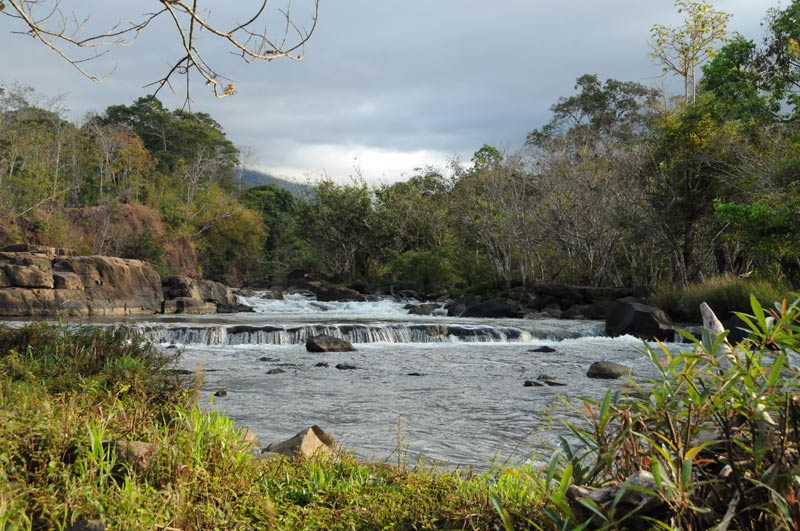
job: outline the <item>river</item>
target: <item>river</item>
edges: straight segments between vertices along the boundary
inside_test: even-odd
[[[444,316],[410,316],[402,303],[387,299],[377,302],[322,303],[301,295],[292,295],[283,300],[270,300],[257,296],[242,300],[256,310],[252,313],[200,316],[164,316],[138,323],[161,348],[179,348],[181,369],[204,371],[201,405],[219,409],[257,434],[263,444],[281,441],[315,424],[334,434],[342,445],[365,459],[414,462],[418,459],[478,468],[548,459],[558,436],[568,434],[564,420],[580,421],[574,409],[582,407],[578,397],[600,399],[605,392],[627,386],[625,380],[596,380],[585,376],[592,361],[609,360],[631,367],[637,381],[656,375],[643,353],[643,341],[630,337],[602,338],[604,323],[595,321],[540,319],[463,319]],[[321,332],[353,341],[358,352],[338,353],[308,353],[304,339]],[[542,374],[563,385],[525,387],[525,380],[535,380]],[[356,367],[348,370],[336,369],[340,363]],[[225,396],[213,397],[214,392],[225,389]],[[548,346],[553,352],[534,352]]]

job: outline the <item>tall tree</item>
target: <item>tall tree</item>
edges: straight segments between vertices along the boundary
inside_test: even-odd
[[[651,27],[651,37],[653,41],[652,57],[662,64],[665,72],[672,72],[683,79],[684,89],[684,104],[696,102],[697,88],[696,72],[698,67],[713,55],[715,45],[726,40],[728,33],[727,28],[731,14],[715,9],[705,0],[696,1],[688,0],[676,0],[675,5],[678,13],[684,16],[683,24],[677,27],[660,24],[656,24]]]

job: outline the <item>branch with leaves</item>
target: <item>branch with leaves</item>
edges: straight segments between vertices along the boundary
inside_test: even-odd
[[[273,11],[268,9],[269,0],[256,0],[244,20],[226,25],[212,16],[211,9],[205,7],[203,0],[150,0],[160,6],[156,11],[140,14],[136,20],[126,22],[120,21],[101,31],[89,30],[90,17],[80,17],[74,13],[63,11],[61,0],[0,0],[0,12],[23,23],[27,30],[13,32],[30,36],[48,47],[89,79],[99,83],[111,73],[98,76],[87,68],[86,63],[105,55],[114,47],[130,45],[145,29],[158,19],[167,19],[180,45],[178,56],[164,76],[147,86],[155,86],[155,94],[166,86],[172,89],[172,80],[177,76],[185,78],[187,104],[189,99],[191,73],[198,74],[218,99],[236,94],[236,86],[206,59],[206,52],[200,48],[202,35],[211,35],[213,42],[221,42],[248,63],[286,58],[299,61],[303,58],[305,46],[316,28],[320,0],[309,0],[312,6],[309,25],[301,25],[293,19],[291,0],[287,0],[286,8]],[[282,28],[276,37],[268,34],[266,20],[276,14],[283,18]]]

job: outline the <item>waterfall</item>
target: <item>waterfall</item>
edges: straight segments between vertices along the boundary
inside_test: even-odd
[[[352,343],[426,343],[449,342],[498,342],[529,341],[533,339],[533,333],[520,328],[508,326],[436,324],[329,324],[285,326],[218,325],[204,326],[171,326],[151,325],[140,328],[148,339],[157,343],[207,345],[217,346],[254,344],[259,345],[287,345],[304,344],[308,338],[319,335],[327,335],[343,339]]]

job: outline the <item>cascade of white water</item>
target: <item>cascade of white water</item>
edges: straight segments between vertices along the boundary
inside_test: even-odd
[[[319,335],[327,335],[343,339],[353,343],[429,343],[454,341],[467,342],[493,342],[530,341],[534,337],[529,331],[509,326],[428,324],[337,324],[286,326],[197,326],[167,327],[155,326],[143,328],[143,333],[150,339],[158,343],[214,345],[247,345],[251,344],[278,345],[304,344],[308,338]]]

